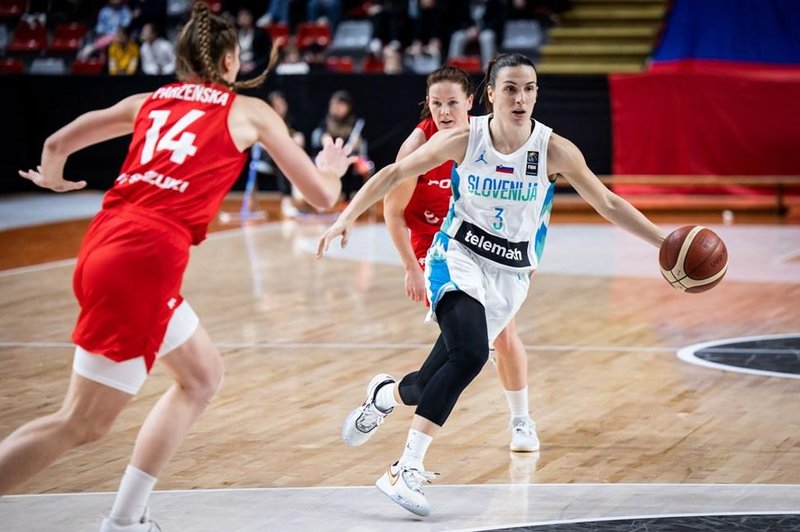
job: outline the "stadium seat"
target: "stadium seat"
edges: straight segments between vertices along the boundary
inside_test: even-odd
[[[23,63],[19,60],[14,58],[0,58],[0,75],[20,74],[24,74],[24,67]]]
[[[29,74],[40,75],[63,75],[67,73],[67,70],[65,62],[63,58],[51,57],[35,58],[29,69]]]
[[[297,35],[297,45],[300,50],[304,50],[315,45],[324,49],[329,45],[331,35],[329,26],[324,23],[306,22],[298,24]]]
[[[338,26],[327,52],[330,55],[345,55],[357,57],[362,57],[367,54],[369,45],[373,34],[373,27],[371,22],[367,20],[353,20],[341,22]]]
[[[81,47],[87,32],[85,25],[78,23],[59,23],[54,30],[53,39],[48,49],[52,52],[77,52]]]
[[[328,71],[342,73],[350,73],[354,72],[354,63],[352,57],[340,56],[331,56],[326,58],[325,63],[326,68]]]
[[[462,56],[458,57],[454,57],[447,60],[447,64],[461,69],[469,73],[477,73],[482,72],[481,60],[480,56]]]
[[[540,25],[536,20],[512,20],[505,23],[504,36],[501,48],[504,52],[517,52],[529,55],[537,53],[539,47],[542,43],[544,39],[544,35]]]
[[[27,10],[27,0],[0,0],[0,18],[5,19],[19,19]]]
[[[272,43],[278,46],[283,46],[288,42],[290,35],[289,26],[285,23],[272,23],[261,27],[269,34]]]
[[[366,57],[364,61],[362,70],[366,73],[384,73],[384,61],[381,59],[370,54]]]
[[[9,40],[8,27],[4,24],[0,24],[0,53],[4,52]]]
[[[106,57],[99,57],[101,58],[77,59],[72,63],[72,73],[82,75],[97,75],[101,74],[105,71],[106,61]]]
[[[47,34],[45,25],[35,22],[23,21],[19,22],[7,47],[7,52],[39,52],[45,49],[47,44]]]

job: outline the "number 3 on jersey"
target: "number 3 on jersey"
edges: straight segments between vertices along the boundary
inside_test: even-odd
[[[193,143],[196,138],[194,133],[184,131],[188,126],[205,114],[202,110],[191,110],[177,121],[164,135],[160,137],[161,130],[168,120],[170,111],[156,110],[150,112],[148,116],[152,121],[151,127],[147,130],[145,142],[141,156],[141,163],[146,164],[153,159],[155,151],[168,150],[172,152],[170,160],[178,165],[184,163],[187,157],[197,154],[197,147]]]
[[[493,228],[498,231],[502,230],[504,226],[504,221],[502,216],[504,209],[502,208],[495,207],[496,212],[494,218],[495,220],[493,224]]]

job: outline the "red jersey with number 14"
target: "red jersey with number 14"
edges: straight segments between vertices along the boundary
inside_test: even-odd
[[[420,265],[424,266],[425,256],[435,234],[439,229],[447,213],[449,207],[451,195],[451,177],[454,163],[449,161],[433,169],[418,177],[416,187],[410,200],[404,211],[405,222],[409,229],[412,248]],[[425,133],[426,141],[438,131],[432,118],[428,117],[421,121],[416,127]]]
[[[247,156],[236,148],[228,128],[228,114],[237,94],[219,85],[177,82],[160,87],[145,100],[135,120],[133,135],[128,154],[115,184],[104,197],[104,209],[131,204],[163,214],[187,227],[191,233],[194,245],[200,243],[205,237],[208,226],[225,196],[239,176]]]

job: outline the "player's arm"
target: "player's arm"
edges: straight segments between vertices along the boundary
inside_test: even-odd
[[[409,179],[403,181],[386,195],[384,199],[384,218],[390,235],[406,272],[406,280],[405,287],[407,296],[415,301],[421,301],[424,297],[424,282],[421,278],[420,268],[409,238],[409,233],[404,214],[416,188],[416,181]],[[424,144],[426,140],[424,132],[416,127],[400,147],[396,160],[401,160]]]
[[[355,220],[373,204],[387,194],[404,180],[414,178],[448,161],[462,162],[466,151],[469,137],[469,128],[441,131],[432,136],[425,144],[404,158],[381,169],[362,187],[336,221],[321,238],[318,250],[319,257],[335,236],[342,235],[342,246],[346,245],[348,232]]]
[[[416,182],[409,179],[402,182],[387,194],[384,199],[384,216],[389,233],[406,270],[419,270],[419,266],[409,239],[408,228],[405,221],[404,212],[415,190]],[[415,129],[401,146],[398,152],[396,160],[400,161],[420,147],[425,143],[425,134],[419,129]]]
[[[659,248],[667,234],[662,229],[654,224],[628,202],[608,189],[589,168],[580,150],[571,142],[563,137],[553,134],[548,147],[548,170],[551,175],[562,174],[583,199],[587,201],[599,214],[611,222]]]
[[[256,98],[239,96],[234,104],[244,104],[243,115],[255,129],[256,135],[255,141],[260,142],[283,173],[302,194],[307,201],[317,208],[330,208],[337,202],[341,191],[341,177],[356,157],[349,157],[349,149],[342,149],[341,142],[338,147],[333,147],[333,141],[326,142],[323,151],[318,155],[316,165],[311,160],[303,149],[297,145],[290,135],[287,126],[277,113],[265,102]]]
[[[41,158],[41,163],[36,170],[20,171],[21,176],[32,181],[39,186],[59,192],[81,189],[87,185],[85,181],[66,181],[63,177],[63,169],[69,155],[94,144],[132,133],[136,116],[142,104],[150,93],[131,96],[108,108],[88,112],[80,116],[48,137],[45,142]]]

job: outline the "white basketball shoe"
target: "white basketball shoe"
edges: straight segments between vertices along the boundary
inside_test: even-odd
[[[99,532],[162,532],[160,526],[154,521],[150,520],[149,508],[145,508],[145,512],[139,522],[128,525],[121,525],[117,524],[109,518],[104,518]]]
[[[376,483],[378,489],[403,508],[419,516],[428,516],[430,512],[430,507],[422,488],[422,484],[429,484],[439,473],[425,472],[422,467],[418,467],[406,465],[400,465],[396,462],[390,466],[384,474]]]
[[[367,387],[365,400],[362,405],[350,412],[342,425],[342,439],[347,445],[354,446],[362,445],[374,434],[385,419],[393,410],[393,407],[386,411],[379,409],[375,404],[377,390],[382,386],[397,381],[389,375],[381,373],[372,378]]]
[[[512,435],[510,446],[510,451],[521,452],[533,452],[538,451],[540,447],[540,443],[536,433],[536,426],[533,420],[529,417],[517,417],[512,420],[510,427]]]

